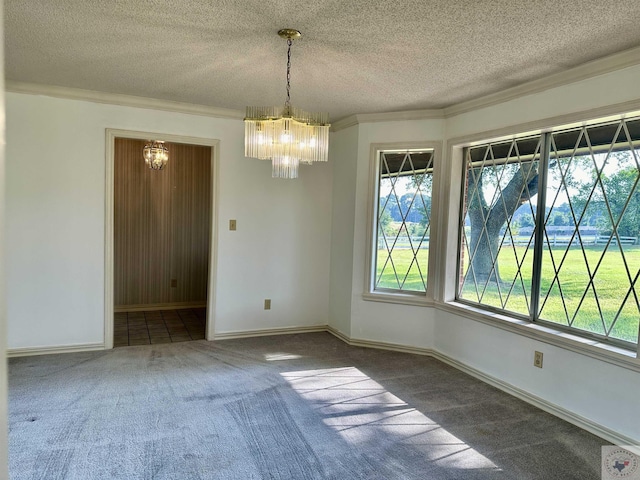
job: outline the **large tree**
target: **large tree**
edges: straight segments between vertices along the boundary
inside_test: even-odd
[[[538,193],[538,177],[537,162],[526,162],[508,165],[470,168],[467,183],[468,196],[467,206],[470,228],[468,238],[471,261],[467,274],[467,278],[474,278],[478,284],[501,282],[497,257],[502,237],[501,232],[518,208]],[[599,171],[590,156],[572,158],[568,165],[567,160],[551,162],[549,175],[557,186],[562,180],[569,195],[577,221],[582,225],[596,225],[602,234],[611,235],[615,224],[618,235],[628,237],[640,237],[640,186],[638,166],[628,152],[613,152],[608,162],[612,168],[609,172]],[[561,224],[574,225],[567,203],[553,206],[549,222],[554,225],[560,214],[563,218]],[[603,162],[604,154],[597,162]]]
[[[639,171],[636,165],[628,165],[609,175],[602,173],[600,177],[600,183],[595,184],[595,180],[581,184],[573,200],[574,208],[581,212],[586,208],[583,224],[587,222],[594,224],[603,235],[611,235],[617,223],[617,235],[627,237],[640,237],[640,186],[638,182]],[[596,178],[595,170],[591,177]],[[610,209],[613,219],[608,215]]]
[[[497,258],[501,239],[500,233],[507,221],[521,205],[538,193],[538,176],[537,163],[527,162],[520,164],[502,165],[500,175],[496,175],[496,167],[479,167],[470,169],[467,180],[467,189],[469,196],[466,206],[470,224],[469,245],[469,251],[471,255],[471,262],[466,276],[474,278],[479,285],[488,282],[496,283],[500,282],[500,277]],[[507,184],[502,188],[497,187],[502,179]]]

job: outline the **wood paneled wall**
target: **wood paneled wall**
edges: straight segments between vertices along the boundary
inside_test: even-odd
[[[116,138],[114,162],[114,283],[114,297],[116,309],[128,306],[152,306],[193,303],[205,303],[207,295],[211,212],[211,147],[168,143],[169,161],[163,170],[155,171],[147,167],[141,154],[146,140]],[[172,279],[176,279],[176,287],[171,286]]]

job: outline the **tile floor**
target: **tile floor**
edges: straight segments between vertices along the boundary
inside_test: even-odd
[[[196,308],[194,309],[187,309],[160,311],[130,312],[114,313],[114,347],[179,342],[201,339],[205,339],[206,308]]]

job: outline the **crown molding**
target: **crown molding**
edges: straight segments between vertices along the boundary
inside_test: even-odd
[[[445,119],[444,109],[424,109],[420,110],[413,110],[392,112],[376,113],[357,114],[346,117],[332,124],[331,131],[337,131],[345,129],[358,124],[384,122],[414,120],[437,119]]]
[[[636,47],[603,58],[597,59],[567,70],[509,88],[496,93],[490,94],[439,109],[413,110],[400,112],[361,114],[352,115],[334,123],[331,131],[338,131],[358,124],[389,121],[432,119],[447,119],[468,112],[495,105],[536,93],[594,77],[640,64],[640,47]]]
[[[355,114],[341,119],[332,124],[331,131],[336,132],[359,124],[368,123],[433,119],[445,119],[471,111],[495,105],[553,88],[573,83],[640,64],[640,47],[635,47],[609,56],[591,61],[581,65],[500,91],[439,109],[426,109],[379,113]],[[6,80],[5,87],[7,92],[40,95],[115,105],[158,110],[219,118],[242,120],[245,112],[237,110],[135,96],[56,86]]]
[[[330,130],[332,132],[336,132],[359,124],[358,115],[351,115],[341,119],[337,121],[332,123]]]
[[[219,118],[240,120],[244,119],[244,112],[236,110],[186,103],[135,96],[56,86],[12,81],[7,79],[5,86],[6,92],[47,96],[75,100],[87,101],[96,103],[157,110]]]
[[[444,113],[443,109],[422,109],[420,110],[415,110],[379,113],[360,114],[356,115],[360,123],[371,123],[392,121],[413,120],[436,119],[444,119]]]
[[[506,89],[496,93],[487,95],[444,108],[444,116],[447,118],[471,111],[502,103],[532,94],[594,77],[640,64],[640,47],[635,47],[612,55],[591,61],[575,67]]]

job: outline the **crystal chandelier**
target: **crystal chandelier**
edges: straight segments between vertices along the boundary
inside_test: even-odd
[[[299,163],[310,164],[321,161],[326,162],[328,157],[329,120],[327,113],[308,113],[290,106],[290,79],[292,38],[300,38],[301,32],[293,29],[283,29],[278,32],[279,37],[287,38],[287,55],[286,100],[283,107],[247,107],[245,121],[245,156],[265,160],[272,160],[272,178],[297,178]]]
[[[143,149],[143,155],[145,162],[150,169],[157,170],[161,170],[168,163],[168,154],[169,152],[163,141],[151,141],[145,145]]]

